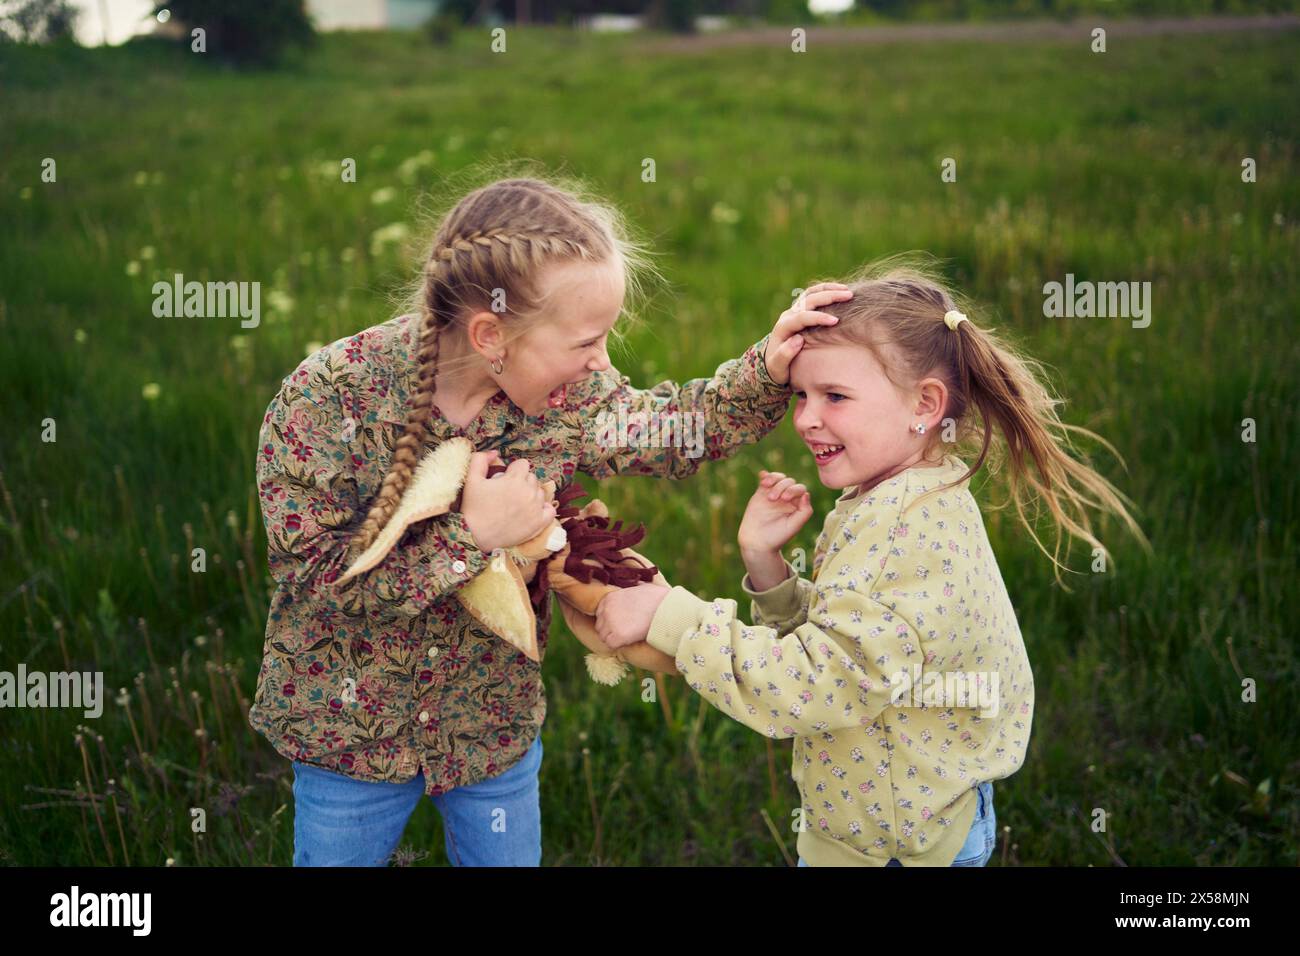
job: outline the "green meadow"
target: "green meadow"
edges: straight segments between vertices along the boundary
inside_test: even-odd
[[[621,208],[652,248],[663,277],[611,358],[638,386],[705,376],[766,334],[796,289],[888,253],[927,249],[977,304],[972,321],[1005,329],[1049,369],[1067,421],[1100,432],[1124,458],[1087,444],[1079,450],[1136,502],[1152,556],[1109,520],[1100,527],[1115,562],[1097,574],[1084,547],[1071,551],[1068,592],[1015,518],[998,474],[974,482],[1034,667],[1038,703],[1024,769],[994,786],[1000,841],[990,865],[1293,865],[1298,862],[1297,519],[1296,313],[1300,307],[1299,64],[1294,31],[1113,39],[1104,55],[1079,41],[952,42],[654,51],[639,37],[513,29],[503,55],[478,31],[438,48],[416,34],[334,34],[278,72],[241,74],[153,42],[103,50],[0,48],[0,355],[6,411],[0,423],[0,670],[103,670],[106,702],[98,720],[68,708],[0,711],[0,861],[12,865],[287,865],[292,858],[292,770],[246,722],[261,654],[270,582],[253,472],[259,424],[280,382],[314,346],[390,319],[427,239],[428,214],[485,167],[525,159],[583,180]],[[792,865],[795,852],[791,741],[768,741],[709,708],[677,678],[647,703],[636,680],[608,690],[588,681],[577,643],[557,634],[543,668],[550,705],[541,778],[545,865]],[[681,482],[582,479],[617,515],[649,526],[643,548],[671,581],[708,596],[742,597],[735,532],[760,468],[781,468],[816,485],[816,469],[787,422],[764,441]],[[173,277],[262,282],[262,320],[155,318],[151,285]],[[1152,282],[1151,323],[1043,315],[1044,283],[1075,280]],[[439,816],[424,800],[404,835],[400,865],[445,865]],[[837,491],[815,488],[816,516],[793,543],[809,551]],[[340,161],[356,159],[357,182],[341,182]],[[190,571],[193,547],[206,548],[207,571]],[[206,833],[192,832],[191,807],[206,810]],[[940,179],[944,158],[956,159],[956,182]],[[56,160],[57,181],[42,182],[44,159]],[[1243,159],[1255,160],[1256,182],[1242,182]]]

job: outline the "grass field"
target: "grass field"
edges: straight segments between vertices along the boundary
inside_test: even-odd
[[[0,670],[103,670],[109,700],[97,721],[63,709],[0,713],[0,860],[9,864],[288,864],[292,848],[291,768],[245,723],[261,653],[269,583],[253,471],[257,431],[268,401],[309,348],[386,320],[423,237],[416,205],[474,163],[525,158],[586,178],[650,238],[668,281],[613,362],[639,386],[705,375],[766,333],[795,288],[890,252],[923,248],[945,259],[949,276],[985,306],[971,319],[1008,328],[1053,370],[1067,421],[1100,431],[1130,466],[1098,451],[1094,464],[1138,502],[1153,558],[1107,524],[1116,566],[1055,587],[1050,565],[1006,512],[984,512],[1034,665],[1038,705],[1025,769],[994,787],[1001,834],[993,865],[1295,865],[1300,839],[1297,666],[1297,311],[1300,307],[1300,81],[1295,32],[1124,39],[1099,56],[1078,42],[926,43],[645,53],[638,40],[519,30],[500,56],[476,33],[438,49],[414,35],[326,35],[317,51],[277,74],[239,75],[156,45],[86,52],[0,48],[0,328],[6,413],[0,421]],[[660,703],[643,703],[635,682],[610,691],[587,681],[575,643],[556,639],[544,669],[550,707],[541,780],[545,863],[783,865],[794,861],[789,741],[769,742],[706,707],[678,679]],[[647,551],[673,580],[708,595],[741,596],[734,533],[759,468],[778,466],[815,481],[815,470],[787,424],[760,445],[676,485],[642,479],[583,482],[618,514],[648,523]],[[150,285],[178,271],[188,279],[261,280],[265,315],[255,330],[226,319],[155,319]],[[1069,273],[1080,279],[1153,282],[1153,320],[1044,318],[1042,286]],[[439,817],[425,800],[405,833],[403,863],[444,864]],[[835,491],[816,489],[816,516],[794,543],[809,549]],[[981,504],[1003,500],[999,484],[976,481]],[[340,182],[341,158],[357,159],[358,183]],[[208,549],[207,573],[188,570],[194,546]],[[942,158],[957,159],[958,182],[940,182]],[[191,807],[207,810],[207,833],[191,832]],[[1242,183],[1244,157],[1257,161],[1258,182]],[[44,158],[57,161],[57,182],[40,181]],[[1258,702],[1243,703],[1243,677],[1255,681]],[[645,157],[656,159],[656,182],[640,179]],[[1106,833],[1092,830],[1095,808],[1107,811]],[[1242,441],[1244,418],[1256,421],[1256,442]]]

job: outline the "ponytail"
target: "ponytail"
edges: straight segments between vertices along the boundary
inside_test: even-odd
[[[958,481],[927,491],[927,496],[972,478],[988,461],[995,472],[1005,456],[1010,497],[1019,518],[1040,550],[1054,563],[1057,581],[1062,583],[1060,555],[1065,534],[1083,540],[1109,558],[1109,552],[1095,534],[1088,509],[1116,514],[1149,554],[1150,544],[1127,508],[1134,503],[1085,462],[1071,455],[1073,435],[1097,440],[1123,462],[1113,445],[1088,429],[1062,422],[1056,409],[1063,403],[1048,391],[1042,365],[1019,351],[993,330],[951,313],[974,311],[942,282],[929,258],[903,254],[873,263],[848,280],[853,298],[820,308],[840,319],[836,324],[804,330],[807,345],[849,343],[869,349],[894,383],[901,388],[933,374],[943,379],[949,391],[944,416],[955,421],[954,445],[978,447],[972,466]],[[1054,549],[1049,552],[1035,531],[1039,503],[1045,503],[1057,528]]]

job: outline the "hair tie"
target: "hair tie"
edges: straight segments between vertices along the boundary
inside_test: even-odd
[[[964,321],[968,321],[967,316],[958,310],[948,310],[944,316],[944,321],[949,329],[955,331],[960,323]]]

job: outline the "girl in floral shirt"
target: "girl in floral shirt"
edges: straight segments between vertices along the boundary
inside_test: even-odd
[[[600,478],[622,473],[680,479],[762,437],[784,417],[789,402],[788,371],[804,328],[837,320],[814,310],[852,295],[840,284],[818,285],[761,340],[707,378],[637,390],[610,365],[605,344],[646,260],[610,207],[538,179],[496,181],[464,197],[441,222],[425,259],[417,310],[329,345],[306,358],[284,381],[263,418],[256,471],[275,592],[250,722],[294,766],[295,865],[383,865],[422,794],[432,796],[442,816],[448,855],[453,864],[537,865],[540,859],[539,764],[546,705],[539,665],[477,623],[456,600],[456,592],[485,569],[494,552],[528,540],[555,517],[540,488],[548,478],[563,487],[578,470]],[[336,586],[335,582],[390,521],[423,453],[455,435],[469,438],[477,450],[454,510],[413,526],[373,570]],[[697,421],[702,442],[646,448],[610,440],[609,422],[649,414],[660,420]],[[550,605],[538,614],[538,650],[545,655]],[[510,462],[505,472],[487,479],[490,463]]]
[[[1028,745],[1033,711],[1033,678],[1014,611],[969,484],[988,456],[995,428],[1003,440],[1018,514],[1032,495],[1045,502],[1057,525],[1056,549],[1048,554],[1027,519],[1024,527],[1057,567],[1063,532],[1081,538],[1100,556],[1107,555],[1089,520],[1089,507],[1113,512],[1147,545],[1111,483],[1066,453],[1066,433],[1092,434],[1061,422],[1032,362],[959,311],[954,294],[920,268],[887,264],[870,268],[850,286],[853,299],[826,307],[841,322],[809,331],[790,371],[797,401],[794,427],[808,448],[824,486],[843,490],[816,543],[811,580],[801,578],[780,551],[812,515],[809,493],[796,479],[764,471],[738,531],[754,625],[738,621],[736,600],[703,601],[684,587],[639,586],[607,595],[597,610],[597,632],[612,648],[644,640],[674,658],[689,685],[727,715],[772,738],[795,738],[792,775],[801,793],[798,846],[801,865],[984,865],[993,852],[996,828],[991,782],[1019,770]],[[969,440],[978,451],[971,466],[947,449]]]

